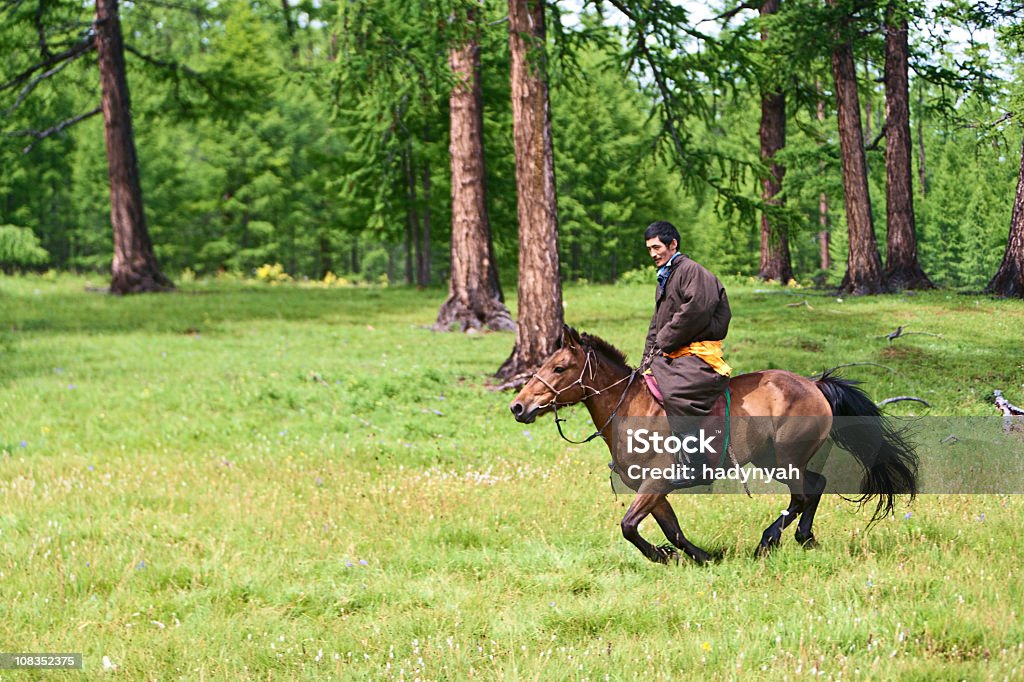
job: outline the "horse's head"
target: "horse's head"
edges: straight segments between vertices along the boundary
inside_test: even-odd
[[[518,422],[532,423],[538,415],[551,411],[556,406],[573,405],[586,399],[584,380],[593,379],[583,373],[593,374],[592,352],[574,329],[565,325],[558,348],[524,386],[510,404],[510,410]]]

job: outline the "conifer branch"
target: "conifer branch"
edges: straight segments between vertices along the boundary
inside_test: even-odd
[[[865,151],[871,151],[877,149],[882,139],[886,136],[887,130],[887,121],[881,127],[878,133],[875,137],[869,144],[865,146]]]
[[[53,66],[67,60],[72,60],[94,49],[94,42],[91,33],[88,38],[74,45],[67,50],[35,64],[0,86],[0,93],[18,87],[30,80],[36,72]]]
[[[100,105],[93,109],[89,111],[56,124],[44,130],[39,131],[33,130],[25,130],[8,132],[7,135],[11,137],[20,136],[28,136],[37,138],[37,141],[41,140],[58,133],[103,111]],[[29,153],[36,143],[32,142],[22,150],[22,153]]]

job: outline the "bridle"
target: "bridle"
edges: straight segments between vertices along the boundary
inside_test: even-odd
[[[632,370],[629,375],[601,389],[597,389],[584,383],[584,378],[587,374],[592,382],[594,378],[595,351],[588,348],[585,363],[578,378],[567,386],[558,390],[536,372],[532,377],[540,382],[554,394],[554,399],[546,404],[542,405],[537,409],[552,408],[555,422],[560,438],[572,444],[584,444],[602,435],[605,430],[614,418],[624,402],[626,396],[635,379],[640,374],[640,368]],[[565,407],[576,403],[565,402],[559,403],[558,398],[560,394],[578,385],[584,392],[583,402],[605,392],[624,382],[628,382],[623,390],[615,407],[604,424],[584,440],[576,441],[569,439],[562,430],[561,423],[566,420],[559,418],[557,412],[559,405]]]

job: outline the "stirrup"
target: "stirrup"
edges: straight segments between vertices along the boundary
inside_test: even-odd
[[[715,479],[704,479],[704,470],[712,468],[705,453],[698,452],[691,455],[691,459],[687,461],[679,460],[676,465],[690,467],[695,475],[693,478],[673,479],[666,481],[676,490],[707,485],[711,485]]]

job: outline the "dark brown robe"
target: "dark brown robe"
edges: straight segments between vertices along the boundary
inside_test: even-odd
[[[660,352],[671,352],[697,341],[720,341],[726,337],[731,315],[725,288],[715,275],[685,255],[680,254],[673,262],[664,288],[658,291],[655,311],[650,325],[645,348],[644,357],[654,348],[660,351],[650,364],[664,398],[666,411],[669,416],[698,416],[707,415],[728,384],[728,378],[719,374],[703,360],[695,356],[685,356],[673,359],[662,356]]]

